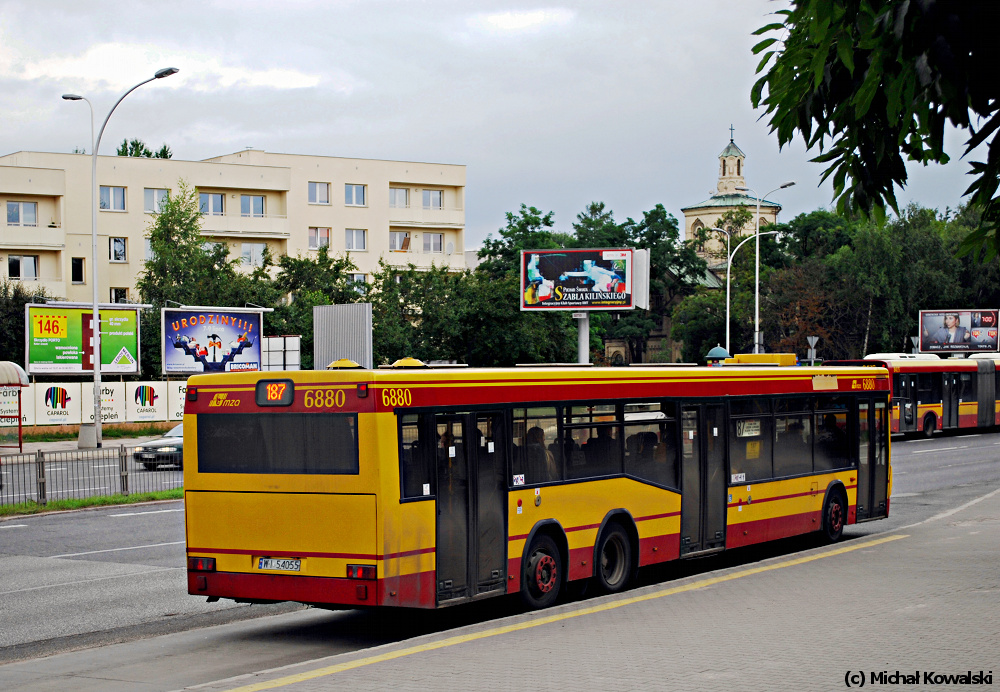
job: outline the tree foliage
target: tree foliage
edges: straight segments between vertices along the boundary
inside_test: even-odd
[[[800,133],[809,148],[818,147],[821,153],[814,161],[828,164],[822,179],[831,178],[840,213],[874,212],[877,220],[884,221],[886,205],[899,214],[894,188],[907,182],[906,159],[924,164],[948,162],[944,144],[946,123],[969,132],[964,155],[987,143],[987,160],[969,162],[974,181],[967,190],[973,204],[981,213],[980,224],[962,240],[962,252],[984,250],[987,259],[1000,252],[1000,197],[996,196],[1000,174],[1000,143],[994,135],[1000,126],[1000,84],[989,67],[998,63],[1000,44],[994,35],[1000,19],[1000,4],[992,0],[937,2],[930,0],[793,0],[791,9],[778,11],[784,20],[761,27],[755,34],[778,33],[759,42],[752,51],[761,56],[751,96],[754,107],[762,107],[782,147]]]
[[[0,281],[0,359],[24,365],[25,347],[25,305],[31,303],[43,303],[49,297],[41,287],[3,277]]]
[[[168,159],[172,158],[172,152],[170,148],[167,144],[163,144],[160,149],[154,152],[140,139],[134,138],[130,140],[126,138],[119,146],[117,150],[117,156],[123,156],[153,158]]]

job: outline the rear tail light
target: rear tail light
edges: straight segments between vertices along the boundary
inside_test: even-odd
[[[191,571],[197,571],[212,572],[216,571],[216,559],[208,557],[188,557],[188,569]]]
[[[373,565],[347,565],[347,578],[358,579],[372,580],[376,579],[376,567]]]
[[[186,392],[186,397],[187,401],[193,402],[198,400],[198,393],[196,387],[187,387]]]

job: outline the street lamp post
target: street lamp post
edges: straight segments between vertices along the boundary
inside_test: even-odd
[[[727,352],[732,353],[729,349],[729,314],[730,278],[730,271],[733,259],[737,251],[747,242],[754,238],[756,236],[748,236],[740,242],[728,257],[727,264],[727,320],[726,339],[727,343],[726,348]],[[779,231],[769,231],[759,235],[766,235],[777,234]]]
[[[93,351],[94,410],[95,444],[98,449],[102,447],[100,323],[99,306],[97,229],[98,192],[97,171],[98,152],[101,140],[108,121],[117,107],[132,91],[152,81],[173,75],[178,72],[178,68],[171,67],[158,70],[153,76],[133,86],[123,93],[109,111],[95,140],[94,131],[93,106],[89,100],[76,94],[63,94],[62,99],[73,101],[83,100],[87,102],[91,110],[92,158],[92,269],[93,296],[92,317]]]
[[[730,269],[732,256],[730,251],[731,231],[720,228],[709,228],[708,231],[720,232],[725,234],[727,238],[727,271],[726,294],[726,344],[725,348],[727,352],[731,354],[730,347],[730,283],[729,279],[730,275]]]
[[[760,246],[759,242],[760,230],[760,208],[761,198],[753,189],[746,187],[736,187],[736,191],[752,192],[756,200],[756,214],[755,237],[757,238],[756,247],[755,274],[755,307],[754,330],[754,344],[753,353],[760,353],[759,312],[759,282]],[[789,181],[766,193],[765,197],[781,189],[784,189],[795,185],[795,181]]]

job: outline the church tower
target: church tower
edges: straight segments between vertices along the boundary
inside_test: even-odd
[[[725,195],[737,194],[737,188],[746,186],[744,174],[744,164],[746,156],[732,139],[719,156],[719,176],[716,194]]]
[[[718,176],[716,189],[707,200],[681,209],[684,215],[684,239],[689,240],[695,239],[700,228],[715,228],[719,219],[726,211],[741,207],[748,207],[752,212],[756,212],[757,199],[747,191],[737,189],[747,187],[745,172],[745,154],[733,141],[733,129],[731,125],[730,130],[730,141],[718,156]],[[726,238],[720,233],[714,233],[699,251],[700,254],[708,253],[722,258],[721,263],[725,266]],[[761,226],[776,223],[781,206],[773,201],[760,200]],[[755,228],[751,227],[744,230],[744,234],[752,234]]]

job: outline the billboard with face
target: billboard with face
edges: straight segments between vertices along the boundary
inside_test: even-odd
[[[521,256],[521,310],[625,310],[634,308],[633,291],[633,249],[560,249],[556,250],[523,250]]]
[[[213,372],[261,371],[261,355],[260,340],[262,321],[262,311],[225,308],[196,307],[175,309],[165,308],[161,311],[162,334],[162,369],[165,374]]]
[[[920,342],[919,351],[929,353],[998,352],[998,310],[957,310],[955,311],[921,311],[919,316]]]

